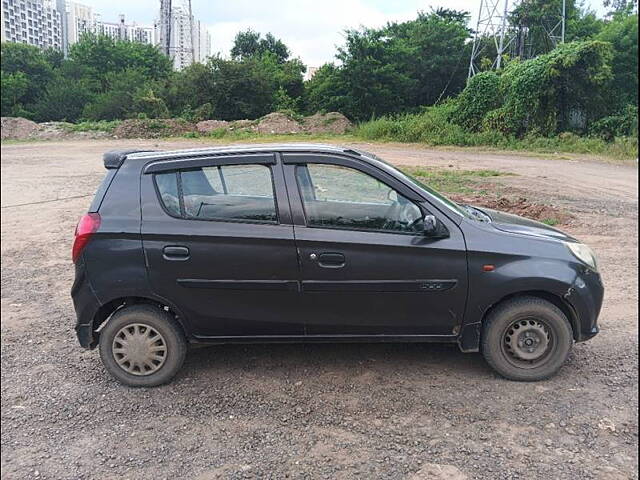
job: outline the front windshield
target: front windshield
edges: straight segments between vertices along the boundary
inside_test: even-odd
[[[426,191],[438,200],[449,208],[464,216],[468,218],[473,218],[474,216],[468,209],[461,205],[446,197],[422,182],[414,177],[404,172],[400,172],[404,177],[415,185],[421,188]]]
[[[462,206],[441,194],[412,176],[402,171],[375,155],[367,152],[361,152],[368,156],[387,165],[395,170],[397,174],[416,186],[426,191],[444,206],[467,218],[474,219],[476,218],[475,213],[471,211],[471,207]]]

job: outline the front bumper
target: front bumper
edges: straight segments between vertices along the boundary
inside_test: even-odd
[[[575,280],[564,296],[565,300],[569,303],[575,312],[576,322],[575,341],[582,342],[592,338],[599,333],[598,319],[603,302],[604,294],[604,286],[599,274],[585,269]]]

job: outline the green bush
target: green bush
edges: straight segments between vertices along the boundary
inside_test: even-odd
[[[101,131],[109,133],[113,132],[117,126],[123,122],[120,120],[115,120],[113,121],[85,121],[74,124],[67,124],[66,127],[69,131],[76,132]]]
[[[463,91],[457,98],[455,102],[456,105],[452,112],[451,120],[455,123],[464,127],[469,130],[474,131],[482,130],[483,120],[488,112],[496,109],[502,105],[503,101],[502,94],[500,90],[500,77],[494,71],[480,73],[471,78]]]
[[[609,141],[613,140],[614,137],[627,136],[638,136],[638,107],[634,105],[627,105],[620,113],[602,118],[592,124],[590,128],[590,133]]]
[[[598,41],[587,41],[563,44],[547,54],[522,62],[511,62],[500,76],[500,87],[505,99],[502,111],[492,117],[489,123],[502,132],[516,135],[520,137],[532,133],[540,135],[552,135],[571,128],[571,114],[577,111],[587,118],[597,118],[603,110],[607,86],[612,78],[611,69],[609,64],[612,53],[610,44]]]
[[[153,89],[149,88],[147,89],[140,89],[134,96],[134,112],[139,115],[144,114],[146,118],[169,118],[169,111],[164,101],[155,95]]]
[[[59,121],[76,122],[81,118],[83,110],[86,104],[92,100],[94,96],[87,82],[83,81],[70,82],[62,76],[56,76],[47,86],[43,96],[33,105],[33,119],[40,122],[47,121]]]
[[[566,152],[609,156],[622,159],[635,159],[638,155],[638,137],[617,137],[611,142],[606,142],[602,138],[579,136],[572,132],[564,132],[554,136],[543,136],[530,134],[520,138],[494,130],[484,130],[477,132],[471,132],[447,120],[450,105],[429,108],[420,114],[385,117],[358,124],[353,133],[355,137],[367,140],[413,142],[436,146],[445,145],[483,147],[491,147],[510,150],[526,150],[546,152]],[[493,110],[485,120],[485,124],[495,114]]]

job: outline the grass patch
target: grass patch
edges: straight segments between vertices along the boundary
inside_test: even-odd
[[[542,220],[541,218],[541,222],[547,225],[552,226],[558,225],[560,222],[560,220],[556,218],[543,218]]]
[[[486,189],[489,182],[488,179],[501,176],[514,175],[510,173],[493,170],[465,170],[443,169],[430,169],[411,167],[406,167],[401,169],[406,173],[416,178],[427,185],[444,194],[466,194],[485,195],[488,193]]]
[[[470,132],[448,120],[448,109],[440,107],[431,107],[419,114],[406,114],[393,117],[385,117],[358,124],[353,133],[357,138],[365,140],[392,141],[398,142],[421,143],[433,146],[493,147],[505,150],[521,150],[552,153],[571,153],[600,155],[623,160],[636,159],[638,155],[638,137],[619,137],[610,142],[597,137],[579,136],[572,133],[563,133],[553,137],[528,136],[521,139],[494,131]]]
[[[123,122],[120,120],[106,121],[88,121],[82,122],[75,124],[65,124],[65,128],[69,131],[74,132],[89,132],[100,131],[110,133],[114,131],[116,127],[120,125]]]
[[[205,134],[201,134],[197,132],[190,132],[182,136],[189,138],[196,138],[205,141],[213,140],[223,142],[248,142],[246,143],[259,142],[314,142],[324,141],[342,143],[355,142],[360,139],[348,134],[332,134],[328,133],[316,134],[305,133],[281,134],[264,134],[242,129],[233,130],[229,130],[225,128],[220,128],[209,131]]]

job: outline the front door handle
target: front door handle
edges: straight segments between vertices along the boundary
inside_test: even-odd
[[[188,248],[184,246],[167,246],[163,248],[163,257],[167,260],[185,260],[189,258],[190,252]]]
[[[344,255],[340,253],[323,253],[318,256],[318,265],[325,268],[339,268],[344,267],[346,260]]]

